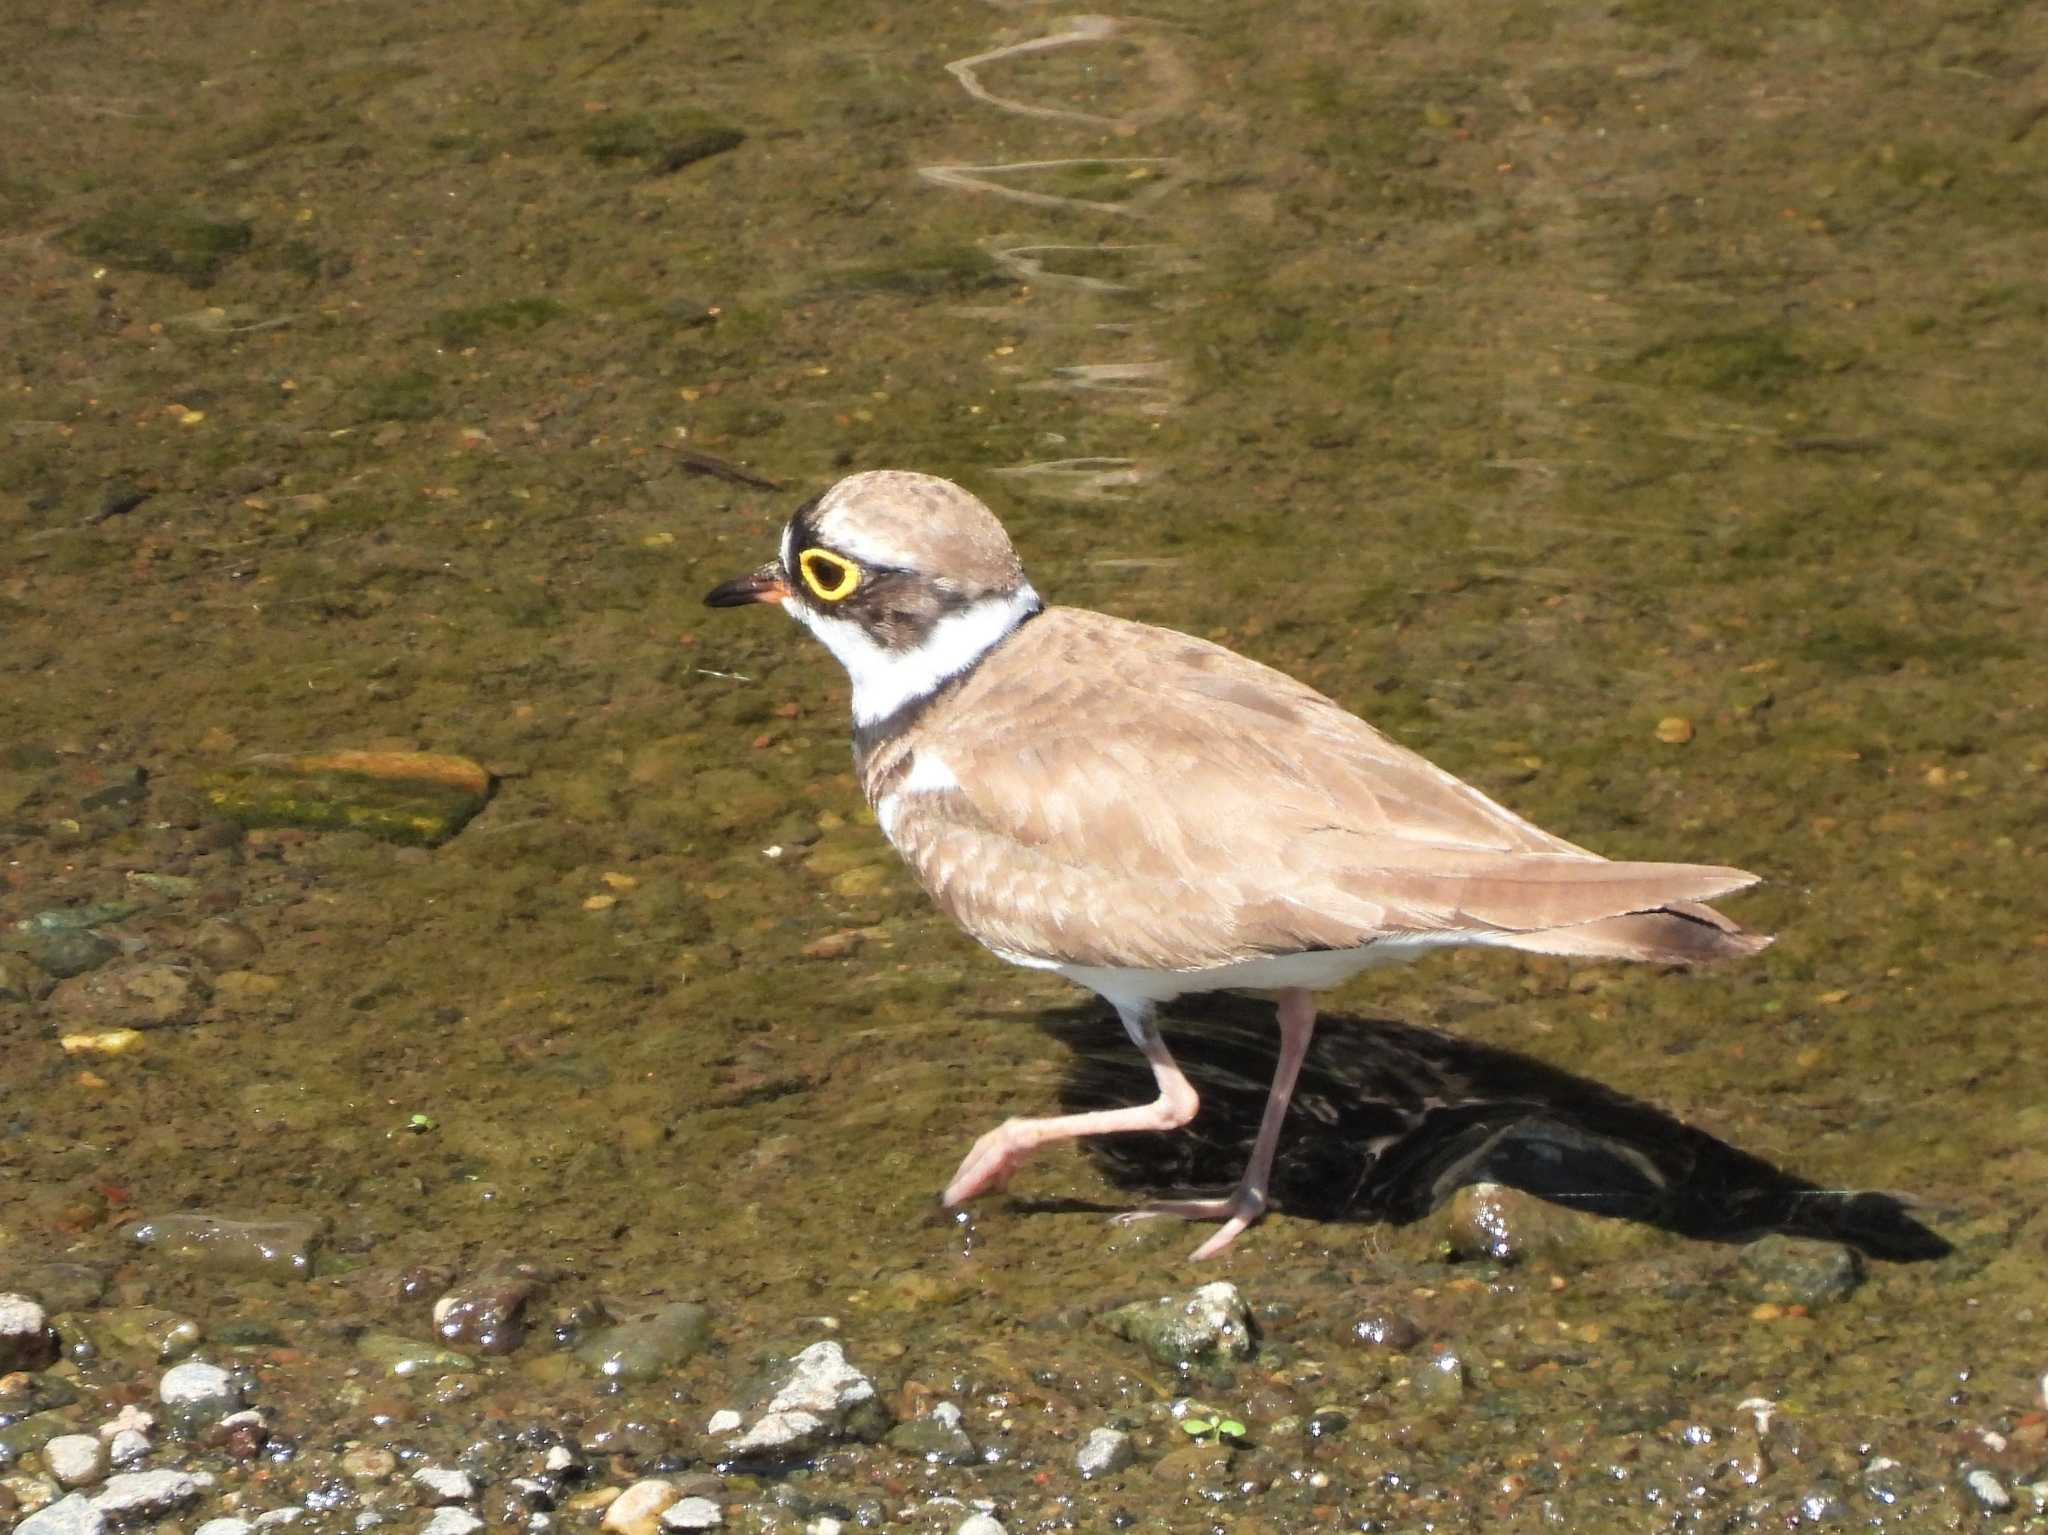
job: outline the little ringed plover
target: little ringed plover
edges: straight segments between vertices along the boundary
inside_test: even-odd
[[[1316,1016],[1313,994],[1368,968],[1456,944],[1682,965],[1752,954],[1768,944],[1704,903],[1756,882],[1733,867],[1608,860],[1541,830],[1287,675],[1199,638],[1098,613],[1043,604],[994,514],[965,489],[931,475],[884,470],[848,476],[793,514],[773,561],[708,593],[708,606],[778,603],[832,652],[851,675],[855,764],[881,828],[940,907],[1000,959],[1065,976],[1108,1000],[1154,1072],[1159,1096],[1143,1106],[1005,1122],[977,1140],[942,1196],[949,1207],[1004,1185],[1029,1152],[1057,1139],[1184,1126],[1197,1112],[1197,1095],[1160,1038],[1156,1006],[1184,993],[1234,988],[1273,989],[1283,1045],[1250,1164],[1226,1199],[1165,1202],[1138,1210],[1223,1221],[1193,1257],[1219,1253],[1264,1212],[1272,1158]]]

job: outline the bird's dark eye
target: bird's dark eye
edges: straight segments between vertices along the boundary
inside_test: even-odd
[[[856,564],[840,555],[819,547],[814,547],[803,550],[798,558],[799,571],[807,589],[822,602],[835,603],[849,596],[859,585],[861,572]]]

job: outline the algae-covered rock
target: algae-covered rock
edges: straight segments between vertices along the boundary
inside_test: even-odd
[[[1227,1371],[1232,1362],[1250,1356],[1254,1347],[1249,1311],[1235,1285],[1220,1280],[1200,1287],[1187,1296],[1129,1303],[1102,1316],[1102,1325],[1114,1334],[1138,1345],[1154,1360],[1182,1372],[1214,1374]]]
[[[405,1378],[432,1379],[444,1375],[475,1370],[476,1364],[472,1357],[426,1341],[384,1331],[369,1331],[357,1340],[357,1352],[390,1375]]]
[[[576,1358],[605,1377],[624,1380],[651,1380],[684,1363],[703,1347],[709,1336],[709,1314],[703,1305],[685,1302],[668,1305],[645,1317],[624,1321],[592,1335],[575,1350]]]
[[[142,961],[124,961],[60,981],[47,1000],[64,1033],[126,1028],[144,1030],[193,1022],[211,997],[211,987],[191,971],[179,965]]]
[[[209,1273],[254,1275],[282,1279],[304,1278],[310,1275],[313,1255],[322,1232],[318,1220],[289,1217],[243,1220],[194,1210],[147,1218],[125,1226],[123,1234],[132,1242]]]
[[[289,826],[315,830],[356,830],[385,841],[434,847],[454,836],[487,802],[491,788],[490,774],[467,758],[432,753],[343,751],[316,755],[259,758],[240,767],[204,776],[198,785],[216,812],[247,827]]]
[[[1745,1288],[1759,1300],[1812,1307],[1846,1297],[1862,1282],[1864,1269],[1859,1253],[1839,1243],[1803,1239],[1774,1234],[1747,1245],[1742,1252],[1741,1267]]]

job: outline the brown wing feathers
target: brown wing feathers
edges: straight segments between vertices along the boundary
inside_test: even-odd
[[[1174,969],[1206,968],[1266,954],[1353,947],[1396,936],[1458,933],[1534,951],[1684,963],[1754,951],[1764,943],[1701,903],[1755,882],[1739,869],[1603,860],[1524,821],[1285,675],[1197,639],[1080,610],[1052,609],[1014,633],[998,655],[927,710],[907,737],[879,744],[861,763],[873,796],[904,780],[905,754],[935,752],[962,787],[919,794],[895,816],[896,842],[940,904],[990,947],[1051,961]]]

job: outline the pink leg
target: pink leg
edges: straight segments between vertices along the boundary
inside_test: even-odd
[[[942,1195],[943,1205],[953,1208],[989,1190],[1003,1188],[1018,1165],[1034,1150],[1050,1142],[1120,1132],[1176,1129],[1192,1120],[1198,1108],[1198,1095],[1169,1053],[1153,1021],[1150,1008],[1118,1010],[1127,1032],[1150,1061],[1160,1096],[1151,1103],[1127,1108],[1036,1119],[1014,1118],[979,1137]]]
[[[1282,1035],[1281,1052],[1253,1152],[1241,1181],[1232,1195],[1220,1199],[1154,1202],[1121,1218],[1126,1220],[1161,1215],[1223,1220],[1223,1226],[1191,1254],[1194,1260],[1206,1259],[1228,1248],[1236,1237],[1262,1216],[1268,1205],[1268,1182],[1280,1134],[1302,1063],[1314,1031],[1315,1009],[1311,992],[1291,987],[1278,993],[1278,1018]]]

